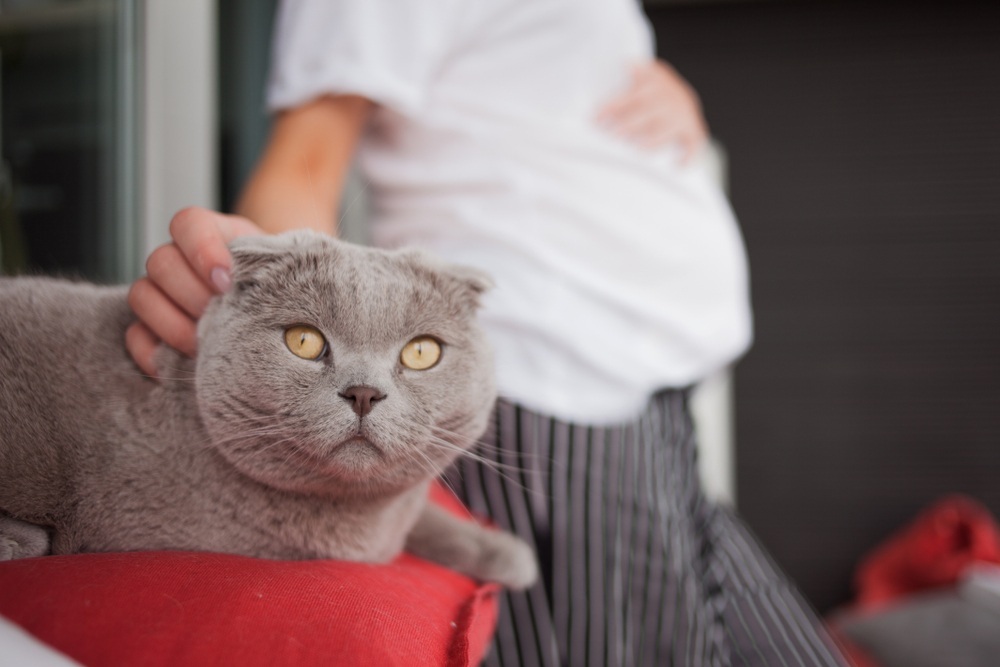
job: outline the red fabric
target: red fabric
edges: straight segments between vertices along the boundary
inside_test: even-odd
[[[921,590],[955,584],[967,567],[977,562],[1000,563],[1000,527],[986,508],[970,498],[963,496],[948,496],[927,509],[911,523],[889,538],[862,560],[855,575],[856,600],[854,610],[865,611],[879,608],[899,598]]]
[[[429,496],[430,501],[446,509],[457,516],[464,518],[472,519],[472,515],[469,511],[451,491],[439,483],[436,483],[431,486]]]
[[[45,642],[90,667],[125,665],[163,666],[238,665],[242,667],[333,665],[367,666],[477,665],[485,654],[496,619],[496,586],[478,584],[442,567],[405,555],[386,566],[330,561],[270,561],[223,554],[180,552],[138,552],[45,557],[0,563],[0,612]],[[435,500],[447,505],[457,503],[440,490],[433,493]]]

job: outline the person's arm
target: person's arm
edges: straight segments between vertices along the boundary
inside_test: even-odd
[[[708,132],[699,97],[693,88],[672,66],[661,60],[652,60],[634,68],[629,87],[605,105],[599,112],[597,120],[611,132],[640,147],[654,149],[676,142],[682,149],[682,159],[687,160],[700,150],[708,140]]]
[[[356,146],[373,107],[372,102],[360,96],[326,96],[284,112],[276,117],[269,142],[236,206],[237,213],[252,220],[265,231],[273,233],[292,229],[309,228],[333,234],[336,230],[340,195]]]
[[[129,304],[139,319],[126,330],[126,347],[137,365],[150,376],[157,373],[152,357],[161,341],[192,357],[196,351],[196,323],[212,295],[229,289],[231,281],[228,242],[240,235],[308,228],[334,233],[341,188],[355,148],[373,107],[372,102],[357,96],[333,96],[320,98],[278,115],[264,153],[246,187],[237,206],[240,216],[225,215],[202,208],[185,208],[170,221],[171,242],[153,250],[146,262],[147,275],[134,282],[128,295]]]

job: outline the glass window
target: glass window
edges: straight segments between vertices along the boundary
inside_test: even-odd
[[[137,131],[137,0],[6,0],[0,9],[0,159],[0,269],[4,273],[41,272],[84,277],[99,281],[119,281],[133,276],[137,270]]]

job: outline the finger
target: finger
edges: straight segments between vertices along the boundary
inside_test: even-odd
[[[689,164],[704,148],[708,141],[707,135],[696,136],[694,135],[685,135],[680,141],[682,152],[680,159],[681,164]]]
[[[603,126],[609,128],[614,126],[642,105],[635,91],[630,90],[606,104],[599,112],[596,118],[597,122]]]
[[[660,147],[669,143],[674,142],[681,146],[685,158],[698,151],[708,140],[707,126],[701,121],[692,122],[674,119],[676,120],[665,122],[654,130],[642,135],[640,139],[645,147]]]
[[[645,115],[651,113],[667,114],[672,106],[670,100],[666,100],[654,91],[644,90],[634,90],[621,97],[611,105],[607,106],[598,118],[598,122],[606,128],[612,130],[638,115]]]
[[[231,258],[227,245],[230,240],[239,236],[261,232],[253,223],[237,216],[230,216],[199,207],[189,207],[178,212],[170,222],[170,232],[172,237],[187,261],[193,268],[197,276],[207,285],[219,292],[227,292],[231,285]]]
[[[604,125],[612,125],[622,117],[627,115],[643,105],[655,91],[651,91],[645,88],[634,88],[630,87],[604,105],[598,112],[597,121]]]
[[[658,95],[638,94],[633,97],[633,102],[631,106],[622,110],[613,124],[606,125],[608,130],[618,135],[633,141],[654,142],[661,144],[677,140],[683,135],[690,135],[695,143],[708,138],[707,127],[699,108],[682,103],[674,103]]]
[[[669,90],[656,81],[653,85],[642,85],[628,91],[605,107],[599,116],[599,122],[608,127],[612,127],[625,121],[636,114],[658,113],[667,116],[679,116],[685,114],[700,115],[694,97],[683,95],[677,90]]]
[[[139,319],[154,335],[168,345],[192,358],[196,352],[196,326],[193,320],[179,307],[175,304],[147,278],[141,278],[133,283],[128,295],[128,303]]]
[[[680,120],[676,118],[666,110],[646,105],[630,110],[628,114],[622,115],[613,126],[607,128],[616,135],[632,142],[646,141],[656,136],[663,135],[676,135],[680,130],[682,125]]]
[[[134,361],[145,374],[153,377],[157,376],[157,370],[154,361],[154,355],[160,342],[145,325],[140,322],[135,322],[126,329],[125,336],[126,348]]]
[[[187,314],[196,319],[200,317],[213,294],[198,276],[175,244],[169,244],[160,247],[153,251],[146,262],[146,271],[149,279],[176,304],[180,306]]]
[[[665,71],[655,65],[651,64],[637,68],[634,72],[630,89],[634,93],[644,93],[653,92],[659,95],[674,95],[681,91],[683,84],[680,78]]]
[[[668,102],[682,92],[683,83],[679,76],[663,62],[654,60],[635,66],[632,71],[629,85],[617,95],[604,104],[598,112],[597,117],[598,122],[610,122],[621,113],[642,103],[652,97],[661,103]]]
[[[668,132],[657,133],[637,140],[638,145],[646,149],[659,149],[672,144],[679,149],[678,159],[682,165],[689,162],[701,151],[707,143],[707,137],[684,129],[675,129]]]
[[[610,122],[625,109],[635,105],[635,96],[643,89],[647,87],[647,75],[638,68],[632,72],[629,84],[622,90],[604,103],[598,111],[596,118],[598,122],[603,124]]]

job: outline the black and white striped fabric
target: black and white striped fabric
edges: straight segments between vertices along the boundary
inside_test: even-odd
[[[448,480],[470,508],[530,541],[539,553],[544,580],[528,592],[506,595],[488,665],[519,666],[704,666],[821,667],[845,665],[812,612],[738,519],[705,499],[697,476],[695,442],[685,391],[664,391],[653,398],[644,414],[632,423],[608,428],[578,426],[554,420],[500,400],[493,427],[476,453],[484,460],[462,459]]]

